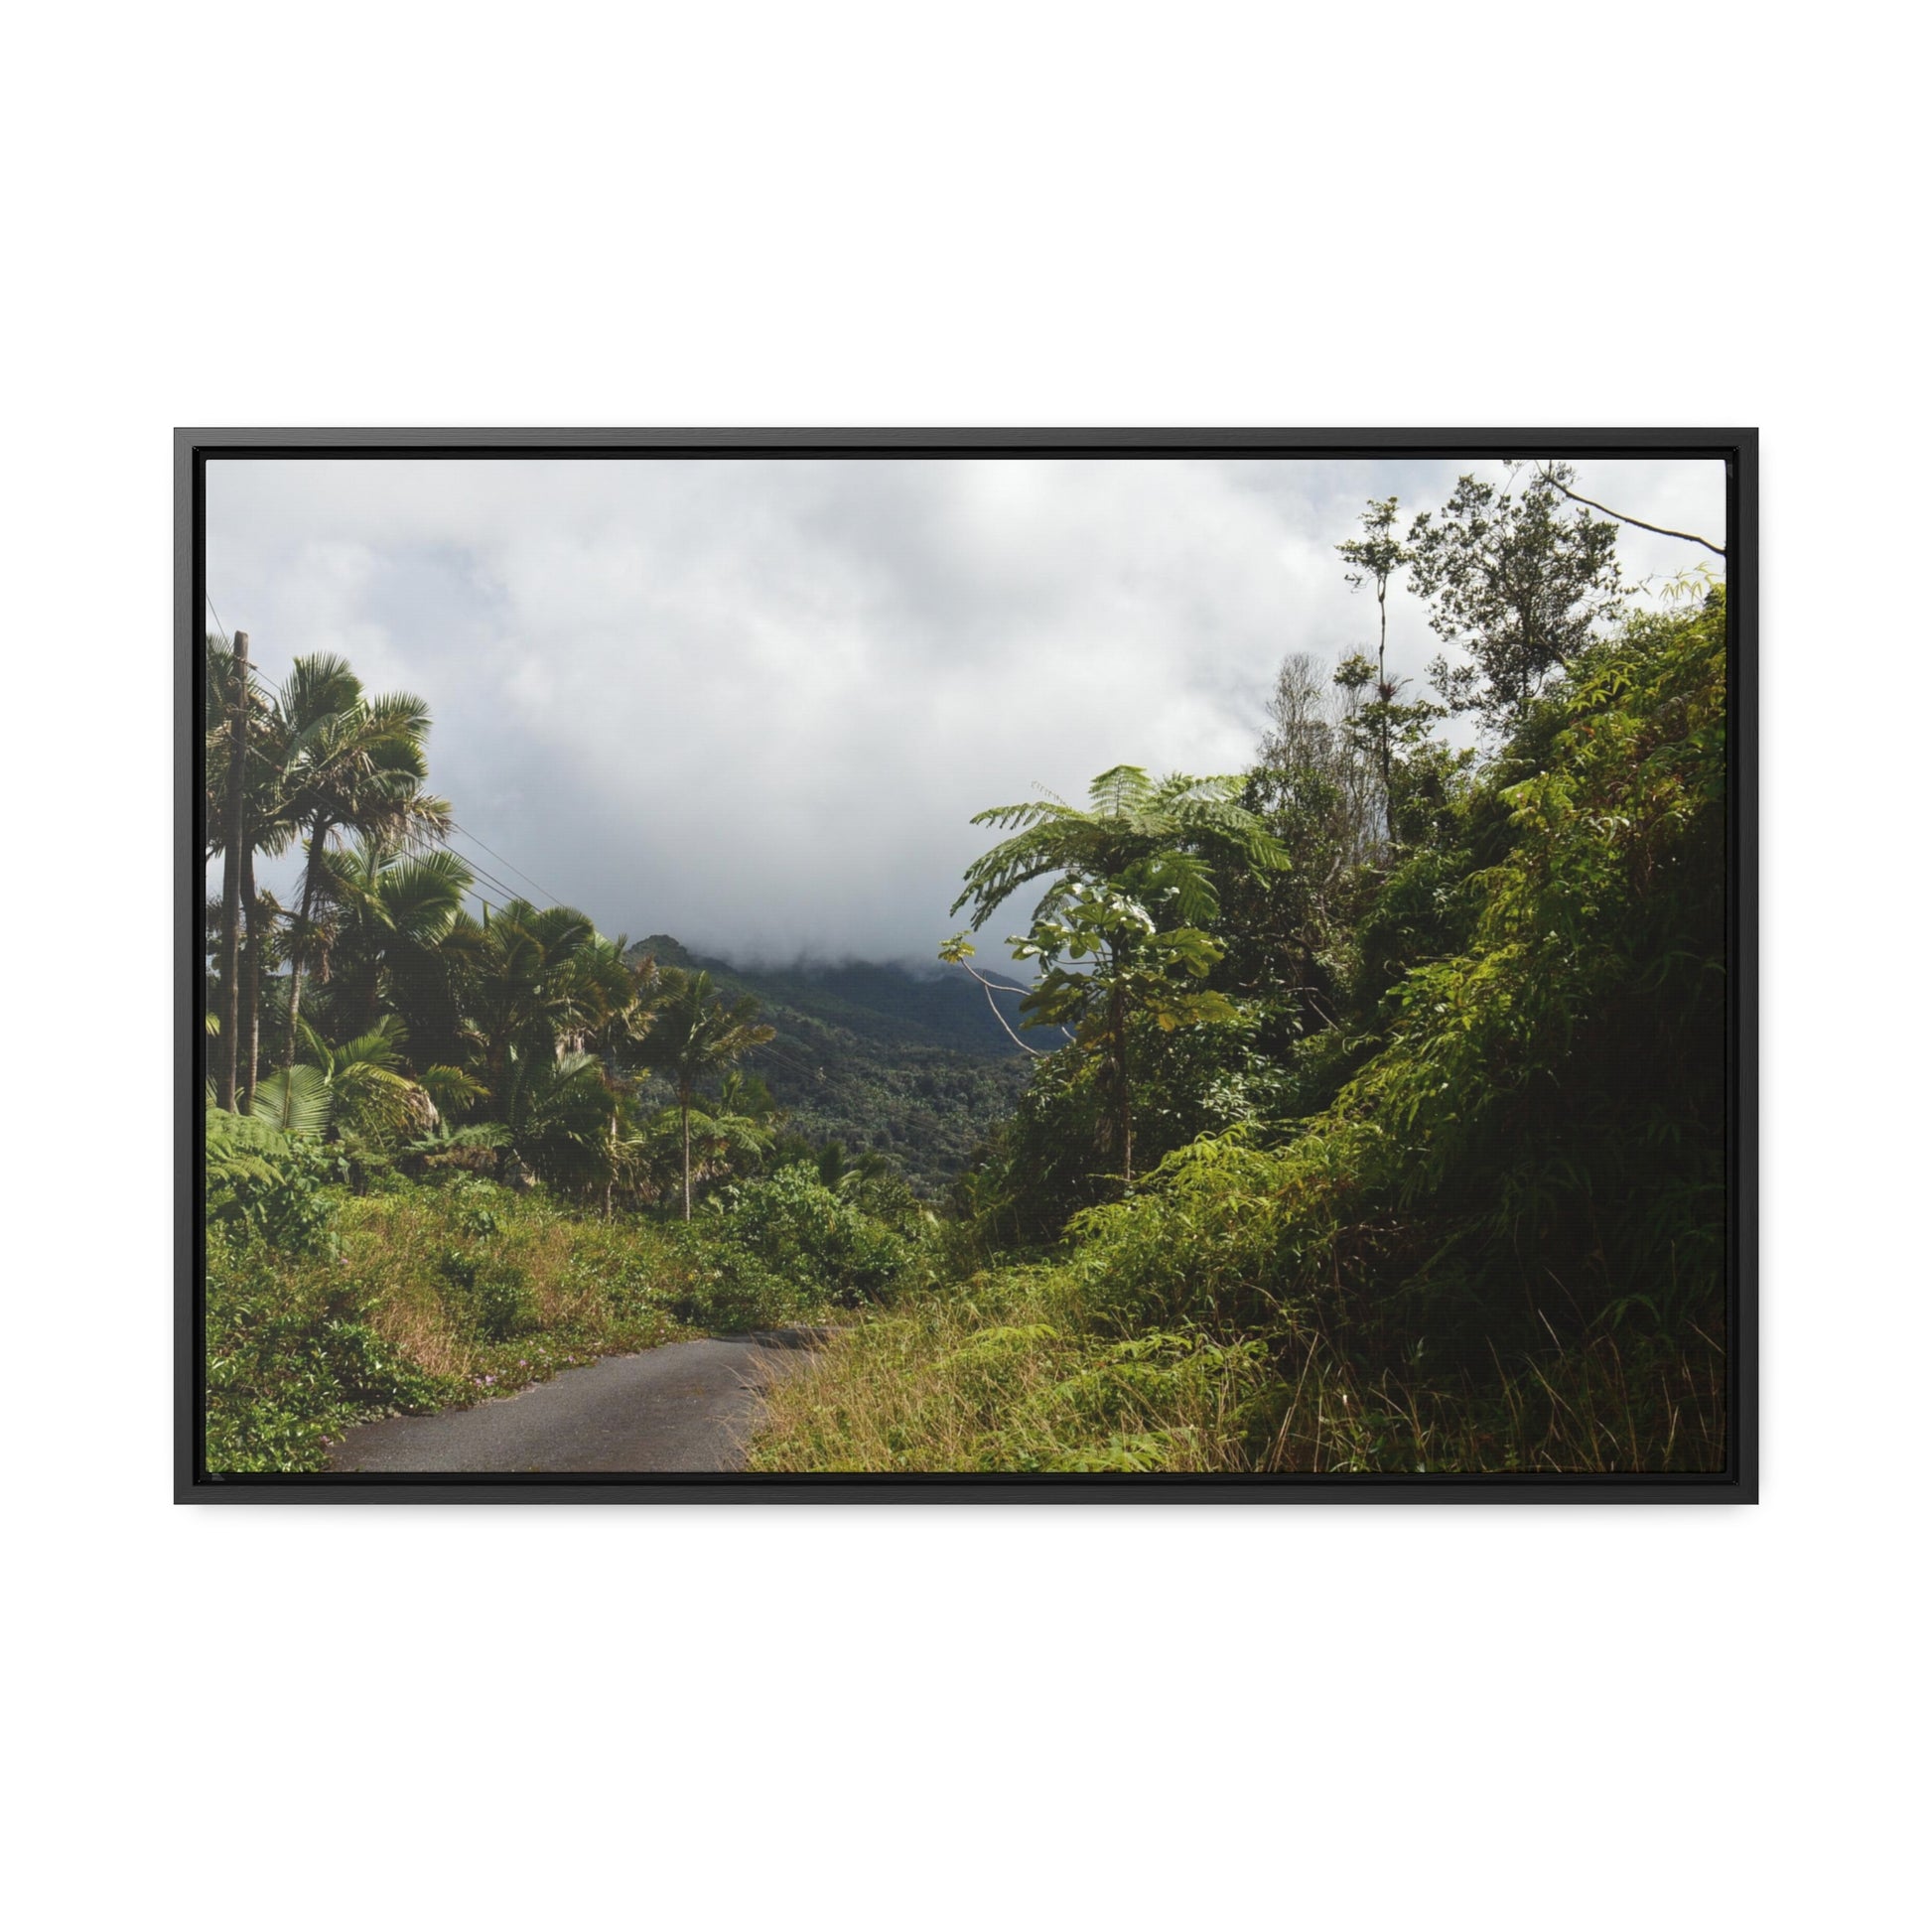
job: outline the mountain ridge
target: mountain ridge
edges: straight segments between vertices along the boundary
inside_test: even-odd
[[[1006,1034],[983,989],[962,973],[923,973],[899,962],[801,963],[793,968],[744,968],[687,947],[670,935],[656,932],[626,947],[626,959],[655,958],[659,965],[707,971],[727,999],[749,994],[759,1002],[760,1019],[777,1029],[772,1042],[752,1050],[744,1065],[760,1076],[788,1115],[791,1129],[818,1141],[838,1139],[853,1151],[874,1150],[891,1156],[917,1191],[930,1196],[943,1190],[1025,1089],[1030,1056]],[[1018,984],[989,973],[994,982],[1022,992]]]

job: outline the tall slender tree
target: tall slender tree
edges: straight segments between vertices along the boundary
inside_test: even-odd
[[[254,865],[257,847],[252,838],[242,853],[241,876],[243,930],[240,954],[241,992],[241,1030],[238,1043],[240,1073],[236,1108],[243,1114],[251,1113],[259,1079],[260,1061],[261,973],[269,934],[277,909],[256,887]]]
[[[238,632],[234,646],[213,634],[205,638],[206,823],[205,856],[210,863],[218,854],[224,863],[216,950],[219,971],[220,1036],[216,1044],[218,1104],[227,1111],[247,1111],[243,1043],[254,1022],[246,991],[247,970],[244,928],[251,916],[253,850],[272,837],[272,764],[263,748],[268,706],[248,663],[246,632]]]
[[[307,852],[298,913],[293,927],[284,1072],[295,1065],[303,985],[317,937],[316,915],[328,875],[327,854],[338,833],[377,837],[408,846],[442,833],[450,820],[448,803],[423,792],[429,714],[422,700],[403,693],[369,697],[345,659],[325,654],[298,659],[276,702],[276,720],[284,750],[281,782],[282,814],[290,826],[306,832]]]
[[[1387,671],[1388,590],[1391,578],[1410,561],[1412,554],[1396,532],[1398,496],[1371,500],[1361,518],[1363,535],[1336,546],[1342,559],[1351,566],[1346,579],[1353,590],[1372,582],[1376,593],[1379,622],[1376,689],[1380,712],[1377,740],[1386,840],[1393,846],[1396,838],[1391,770],[1390,714],[1398,692]]]
[[[750,1049],[774,1037],[774,1028],[757,1021],[758,1001],[749,994],[731,1003],[713,995],[709,972],[667,968],[662,975],[662,997],[649,1032],[637,1046],[638,1061],[669,1076],[679,1109],[682,1155],[682,1216],[688,1222],[692,1209],[691,1112],[699,1080],[731,1066]]]
[[[241,1032],[240,971],[241,886],[244,855],[248,849],[246,764],[248,760],[250,675],[246,631],[236,631],[230,668],[228,704],[231,715],[228,725],[229,775],[221,910],[220,944],[222,995],[219,1089],[219,1105],[228,1112],[235,1110],[239,1042]]]

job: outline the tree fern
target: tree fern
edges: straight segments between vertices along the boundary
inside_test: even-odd
[[[1212,916],[1219,903],[1212,873],[1216,864],[1238,863],[1254,873],[1285,871],[1289,855],[1258,816],[1235,802],[1243,782],[1238,776],[1198,777],[1178,772],[1155,782],[1142,767],[1122,763],[1096,776],[1089,788],[1089,809],[1077,808],[1051,795],[978,812],[970,822],[1012,833],[969,866],[952,912],[972,904],[975,930],[1016,891],[1034,880],[1057,873],[1090,881],[1111,880],[1135,866],[1157,866],[1182,916],[1193,923]],[[1065,890],[1064,880],[1048,888],[1034,916],[1048,912]]]

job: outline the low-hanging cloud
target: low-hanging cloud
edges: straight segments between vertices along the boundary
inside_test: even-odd
[[[736,958],[932,957],[963,868],[995,836],[967,822],[974,812],[1048,788],[1071,798],[1116,761],[1201,773],[1237,769],[1252,753],[1277,665],[1290,649],[1330,657],[1374,644],[1373,598],[1350,594],[1336,552],[1368,497],[1400,493],[1406,509],[1442,501],[1466,464],[1154,460],[715,460],[628,461],[214,461],[208,468],[208,585],[224,623],[249,630],[254,657],[272,680],[300,653],[341,651],[373,689],[409,688],[432,706],[432,778],[503,883],[582,905],[610,933],[663,931]],[[1582,484],[1632,515],[1722,537],[1725,479],[1717,463],[1593,464]],[[1392,592],[1389,653],[1396,672],[1418,678],[1439,647],[1419,604]],[[1667,576],[1707,553],[1631,530],[1621,540],[1626,574]]]

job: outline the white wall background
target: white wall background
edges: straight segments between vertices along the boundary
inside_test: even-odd
[[[6,778],[16,864],[4,986],[11,1036],[7,1389],[16,1829],[8,1891],[37,1927],[554,1925],[1643,1927],[1895,1925],[1907,1912],[1923,1754],[1924,1295],[1917,770],[1923,405],[1916,16],[1855,2],[1825,21],[1725,7],[1074,5],[223,5],[33,11],[11,29],[0,123],[11,211],[5,529],[13,647]],[[173,424],[1466,424],[1761,422],[1765,443],[1766,1503],[1756,1510],[215,1510],[168,1505],[169,431]]]

